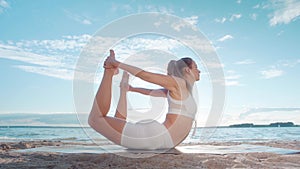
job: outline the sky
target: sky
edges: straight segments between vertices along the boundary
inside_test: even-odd
[[[280,121],[285,122],[290,121],[300,125],[300,89],[299,91],[300,53],[299,47],[300,41],[300,0],[229,0],[225,2],[220,0],[202,1],[193,0],[179,1],[108,1],[46,0],[42,1],[0,0],[0,125],[48,125],[47,120],[39,120],[43,117],[49,118],[49,113],[55,119],[59,116],[67,114],[76,115],[73,92],[74,69],[82,50],[86,46],[93,35],[103,27],[123,17],[148,12],[155,12],[173,15],[184,19],[201,31],[215,49],[222,65],[225,76],[226,101],[218,125],[226,125],[244,123],[266,124]],[[211,82],[204,66],[198,63],[201,72],[201,81],[197,83],[197,87],[199,95],[198,120],[200,126],[204,124],[208,116],[212,100],[211,87]],[[137,50],[138,43],[147,45],[147,49],[169,49],[179,44],[169,39],[145,35],[120,42],[120,46],[132,46],[132,51]],[[149,98],[131,94],[129,100],[138,100],[135,106],[141,108],[149,106]],[[186,48],[176,52],[186,56],[192,55]],[[145,84],[133,78],[131,82],[138,86]],[[116,47],[116,53],[122,53],[122,47]],[[94,85],[96,90],[100,80],[96,80]],[[24,114],[31,114],[27,119]],[[102,76],[100,69],[98,79]],[[56,120],[61,124],[62,120]]]

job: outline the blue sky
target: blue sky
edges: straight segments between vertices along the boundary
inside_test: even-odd
[[[74,67],[82,49],[86,45],[93,34],[106,25],[119,18],[133,14],[148,12],[157,12],[174,15],[185,19],[196,27],[205,35],[215,48],[222,64],[226,80],[226,102],[222,118],[219,125],[250,122],[261,124],[279,121],[290,121],[300,124],[300,89],[299,91],[300,53],[299,47],[300,41],[300,1],[294,0],[262,1],[258,0],[198,1],[80,1],[67,0],[61,1],[52,0],[36,1],[0,0],[0,74],[1,80],[0,93],[0,114],[15,114],[16,119],[19,113],[59,114],[64,113],[74,114],[74,108],[72,88]],[[200,114],[198,121],[203,124],[210,108],[210,87],[205,70],[203,70],[202,81],[197,85],[200,96]],[[41,124],[31,120],[22,121],[10,119],[9,123],[22,124]],[[4,124],[4,120],[0,121]]]

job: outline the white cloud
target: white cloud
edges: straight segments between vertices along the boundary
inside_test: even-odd
[[[81,15],[75,14],[67,10],[64,10],[64,12],[66,15],[66,16],[75,21],[85,25],[91,25],[92,23],[91,19],[88,18],[88,17]]]
[[[151,50],[159,50],[169,52],[173,51],[171,50],[180,46],[180,43],[176,40],[162,37],[152,38],[139,37],[135,37],[133,38],[125,39],[115,46],[114,45],[114,49],[118,52],[118,58],[125,59],[129,56],[130,56],[140,51]]]
[[[240,14],[233,14],[230,18],[229,20],[232,22],[237,19],[239,19],[243,16]]]
[[[216,18],[215,21],[215,22],[220,23],[225,23],[226,20],[228,20],[224,17],[220,18]]]
[[[255,21],[256,20],[258,15],[255,13],[254,13],[250,15],[250,18]]]
[[[185,22],[181,22],[181,21],[177,23],[173,23],[172,26],[173,29],[179,32],[181,31],[181,29],[187,26],[190,26]]]
[[[221,77],[216,80],[211,81],[214,83],[217,83],[224,86],[240,86],[244,85],[239,82],[241,81],[239,81],[242,76],[236,73],[236,71],[232,70],[227,70],[229,71],[224,72],[224,76],[223,78]],[[219,67],[224,67],[224,65],[215,65]]]
[[[272,68],[268,70],[264,70],[260,72],[263,77],[263,78],[268,79],[274,78],[277,77],[282,76],[284,72],[282,70],[274,69],[276,68]]]
[[[245,123],[264,124],[268,124],[278,122],[292,122],[295,124],[300,124],[300,118],[299,114],[300,112],[300,108],[275,108],[264,107],[260,108],[246,108],[234,110],[232,110],[223,114],[222,123],[222,125],[228,125]]]
[[[190,48],[197,49],[201,50],[201,52],[206,53],[211,53],[215,52],[215,48],[213,47],[212,42],[208,41],[205,39],[201,37],[197,36],[185,36],[184,38],[184,42],[185,41],[190,43],[188,44]],[[212,64],[215,64],[215,62],[212,62]]]
[[[241,65],[254,64],[255,62],[254,61],[250,59],[245,59],[247,60],[238,61],[233,64]]]
[[[92,22],[91,21],[87,19],[83,19],[82,22],[83,24],[88,25],[92,24]]]
[[[5,8],[9,8],[10,7],[9,3],[4,0],[0,0],[0,7]]]
[[[112,13],[114,13],[121,10],[127,12],[125,13],[129,13],[133,12],[133,8],[128,4],[121,4],[113,3],[111,9],[110,9]]]
[[[121,3],[117,3],[113,2],[111,6],[110,11],[112,13],[116,13],[118,11],[123,11],[127,13],[137,13],[152,12],[156,12],[166,14],[173,14],[175,13],[173,9],[172,8],[158,5],[152,5],[154,4],[148,5],[139,5],[136,7],[126,3],[127,4]],[[184,11],[184,9],[182,8],[179,10]]]
[[[240,85],[239,81],[226,81],[225,85],[228,86],[240,86]]]
[[[75,54],[79,55],[78,54],[82,48],[89,40],[91,36],[86,34],[79,36],[65,36],[61,39],[51,40],[24,40],[15,42],[11,41],[7,42],[7,44],[0,44],[0,58],[15,60],[27,63],[28,64],[32,64],[41,66],[52,67],[63,67],[70,68],[74,67],[75,62],[77,57]]]
[[[53,51],[57,50],[64,51],[79,50],[88,42],[91,37],[90,35],[84,34],[85,35],[77,36],[64,36],[63,39],[47,40],[23,40],[15,43],[17,47],[25,49],[30,49],[34,48],[37,49],[42,48],[40,49],[45,49],[48,51]]]
[[[225,79],[230,80],[236,80],[240,78],[242,76],[238,75],[230,75],[225,77],[227,78]]]
[[[184,18],[186,21],[195,26],[197,25],[198,21],[198,16],[192,15],[194,16]]]
[[[157,12],[165,14],[172,14],[174,13],[173,9],[164,7],[164,6],[148,5],[144,5],[146,6],[138,6],[138,13],[147,12]]]
[[[76,74],[75,79],[82,80],[92,83],[97,82],[101,79],[101,75],[95,79],[95,71],[94,73],[95,66],[99,66],[103,60],[105,55],[99,56],[99,51],[106,51],[111,48],[115,50],[117,57],[120,61],[128,61],[128,58],[131,58],[137,54],[142,54],[141,51],[154,50],[167,52],[162,54],[154,53],[151,57],[147,57],[144,55],[137,55],[140,57],[133,57],[136,64],[135,65],[146,67],[151,65],[155,67],[158,64],[153,62],[153,60],[156,56],[160,56],[154,60],[161,60],[168,52],[174,56],[177,54],[173,52],[184,46],[179,41],[163,37],[143,37],[132,37],[119,42],[115,46],[111,46],[118,40],[116,38],[104,37],[92,37],[89,35],[82,35],[78,36],[63,36],[62,39],[46,40],[34,40],[10,41],[0,43],[0,58],[12,60],[20,62],[12,67],[28,72],[61,79],[69,80],[73,80],[73,74]],[[200,40],[195,37],[185,37],[195,46],[190,46],[195,49],[199,49],[204,52],[209,53],[215,50],[206,41]],[[76,67],[78,56],[83,53],[86,58],[84,61],[88,68]],[[214,62],[208,62],[207,65],[213,68],[223,66]],[[102,69],[100,67],[97,73],[101,73]],[[84,46],[88,43],[88,46]]]
[[[171,26],[174,30],[179,31],[177,32],[181,31],[182,28],[189,27],[192,25],[193,26],[192,28],[193,30],[197,30],[196,26],[198,22],[198,16],[193,16],[184,18],[183,17],[184,21],[180,20],[177,21],[179,22],[173,22]]]
[[[76,64],[79,54],[88,42],[90,43],[91,35],[82,35],[80,36],[65,36],[61,39],[51,40],[43,40],[21,41],[14,42],[9,40],[6,44],[0,43],[0,58],[13,60],[22,62],[14,67],[24,71],[67,80],[72,80]],[[133,38],[125,39],[113,47],[117,54],[118,59],[122,61],[133,55],[140,51],[151,50],[159,50],[172,53],[171,51],[181,45],[178,41],[162,37],[154,38],[135,37]],[[98,66],[98,63],[105,57],[99,56],[98,51],[108,50],[116,39],[117,38],[99,37],[94,37],[92,45],[88,45],[89,49],[83,49],[90,57],[84,61],[88,64],[91,63],[91,65]],[[76,68],[76,78],[90,82],[94,81],[93,77],[95,72],[87,72],[89,71],[82,72]],[[145,58],[142,62],[147,65]],[[148,58],[149,62],[153,58]],[[134,59],[138,61],[140,59]]]
[[[211,61],[213,62],[206,62],[207,67],[212,68],[224,68],[224,64],[219,63],[215,62]]]
[[[21,62],[20,64],[14,67],[22,70],[28,72],[35,73],[52,77],[64,79],[69,80],[72,78],[74,69],[78,54],[81,50],[84,45],[89,41],[90,35],[83,35],[79,36],[65,36],[61,39],[51,40],[45,40],[19,41],[15,42],[13,41],[9,41],[5,44],[6,43],[0,43],[0,58],[13,60]]]
[[[28,72],[39,74],[51,77],[53,77],[66,80],[73,80],[73,70],[61,68],[44,67],[36,66],[27,66],[21,65],[19,66],[15,66],[15,67],[25,71]]]
[[[8,2],[4,0],[0,0],[0,14],[4,12],[5,9],[10,8],[10,6]]]
[[[273,14],[271,14],[271,18],[269,21],[269,22],[271,26],[275,26],[279,24],[287,24],[299,18],[300,14],[300,1],[292,0],[278,0],[280,1],[273,2],[271,6],[275,10]]]
[[[260,4],[258,4],[253,7],[255,9],[256,9],[260,8]]]
[[[231,35],[226,35],[224,36],[217,40],[217,41],[222,42],[228,40],[233,39],[233,36]]]
[[[296,60],[279,60],[278,62],[278,66],[281,67],[288,67],[292,68],[296,66],[300,63],[299,60],[300,59]]]
[[[47,56],[29,52],[27,52],[22,49],[17,47],[11,46],[1,45],[0,43],[0,58],[2,58],[24,62],[31,64],[39,65],[52,66],[57,66],[59,62],[58,63],[59,59],[55,57]]]
[[[259,124],[257,123],[266,124],[274,122],[293,122],[297,124],[299,124],[300,122],[300,118],[299,114],[300,112],[300,108],[252,108],[248,110],[247,111],[240,114],[238,121],[245,123],[247,122],[250,123],[254,123]]]
[[[158,11],[165,14],[173,14],[174,13],[173,9],[164,7],[163,6],[159,6],[161,7],[158,7]]]
[[[229,20],[231,22],[235,21],[236,20],[241,18],[243,16],[240,14],[233,14],[228,18],[224,17],[220,18],[216,18],[214,21],[218,23],[224,23]]]
[[[282,29],[278,34],[277,32],[277,36],[281,36],[284,32]]]
[[[299,111],[296,113],[287,114],[286,111],[283,115],[283,112],[279,111],[280,112],[273,111],[275,112],[261,112],[254,114],[252,114],[248,116],[242,120],[241,121],[247,122],[249,123],[254,122],[257,124],[267,124],[277,122],[292,122],[296,123],[296,124],[300,122],[299,117]]]
[[[241,86],[240,82],[239,81],[240,77],[241,79],[241,75],[238,75],[235,71],[231,70],[230,70],[226,72],[225,79],[226,80],[225,83],[226,86]]]
[[[241,4],[242,0],[237,0],[237,3],[240,4]]]
[[[126,11],[128,13],[132,12],[133,9],[132,8],[129,4],[126,4],[122,6],[122,9]]]

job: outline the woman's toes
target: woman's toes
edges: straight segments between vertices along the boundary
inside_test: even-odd
[[[113,57],[114,59],[115,55],[114,50],[111,49],[110,52],[110,57]]]

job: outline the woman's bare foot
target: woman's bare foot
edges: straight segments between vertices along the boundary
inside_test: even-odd
[[[114,71],[114,75],[118,74],[119,73],[119,69],[118,68],[113,66],[111,62],[109,61],[112,57],[114,61],[115,59],[115,54],[113,50],[110,50],[110,54],[107,58],[104,63],[104,66],[103,67],[107,70],[109,70]]]
[[[120,90],[126,92],[129,90],[129,86],[128,82],[129,78],[129,74],[128,73],[124,71],[123,74],[122,79],[120,83]]]

